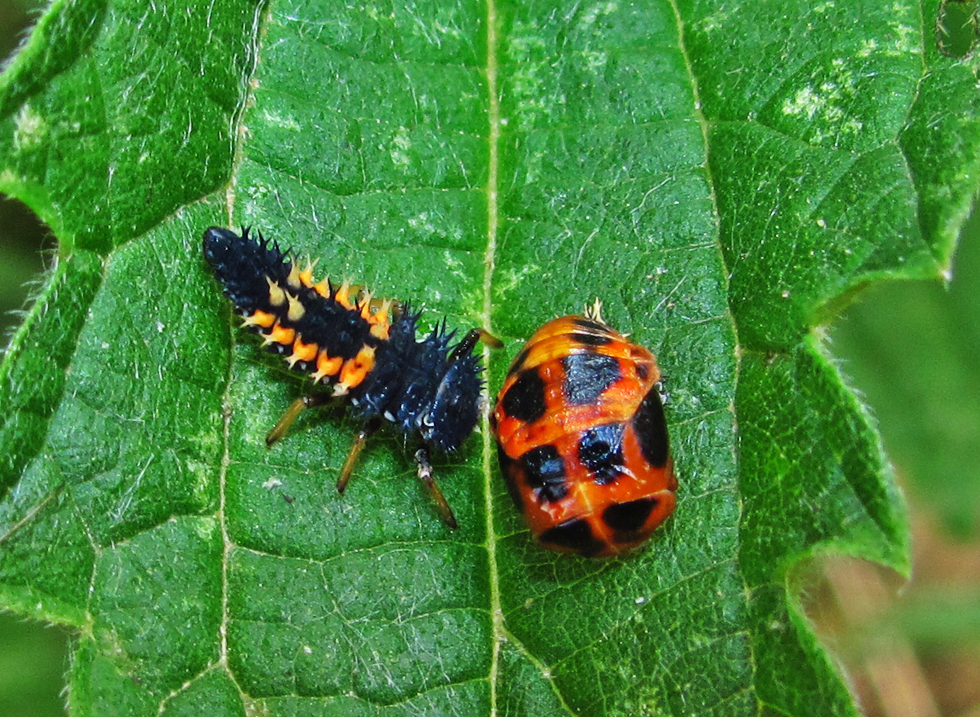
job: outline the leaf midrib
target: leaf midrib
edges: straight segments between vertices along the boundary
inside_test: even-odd
[[[497,241],[498,219],[500,112],[497,83],[498,41],[496,30],[497,13],[495,0],[487,0],[486,39],[487,51],[486,74],[488,102],[488,119],[487,240],[484,261],[482,326],[492,333],[492,283]],[[489,587],[489,617],[492,627],[492,652],[488,681],[491,715],[497,715],[497,689],[500,647],[505,638],[504,623],[499,590],[499,573],[496,556],[497,542],[493,523],[492,458],[494,454],[488,416],[485,411],[482,421],[484,493]],[[490,348],[483,343],[483,364],[489,366]]]

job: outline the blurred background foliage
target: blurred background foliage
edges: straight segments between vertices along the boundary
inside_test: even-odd
[[[69,630],[29,621],[15,615],[0,612],[0,715],[7,717],[53,717],[65,714],[63,692],[68,664]],[[26,307],[32,288],[40,279],[45,264],[52,259],[49,251],[56,245],[47,229],[28,208],[19,202],[0,196],[0,335],[0,347],[6,348],[11,333],[21,320],[20,311]],[[38,0],[0,0],[0,58],[9,58],[25,36],[26,31],[44,4]]]
[[[843,558],[827,558],[821,565],[818,582],[808,593],[811,613],[826,641],[845,663],[867,714],[894,717],[980,717],[980,420],[980,212],[977,205],[963,230],[948,282],[888,282],[870,287],[832,324],[828,349],[840,360],[840,367],[877,419],[884,443],[909,503],[912,521],[913,575],[907,584],[872,565]]]
[[[975,213],[964,229],[952,269],[952,280],[947,287],[938,282],[889,282],[868,288],[831,328],[831,353],[843,359],[842,370],[860,391],[878,419],[884,441],[914,503],[929,506],[946,531],[964,540],[975,537],[980,517],[980,466],[976,465],[980,450],[980,300],[980,213]]]
[[[964,230],[949,282],[892,282],[870,287],[827,330],[829,350],[878,420],[885,445],[912,507],[914,556],[912,581],[907,584],[867,563],[839,557],[823,558],[800,570],[806,603],[820,633],[845,665],[866,714],[893,717],[980,717],[980,512],[980,281],[980,212],[976,212]],[[33,623],[14,615],[0,613],[0,715],[7,717],[45,717],[64,714],[63,677],[68,665],[69,630]],[[54,241],[45,227],[19,202],[0,198],[0,321],[4,347],[45,267],[53,258]],[[0,56],[8,57],[19,42],[38,4],[32,0],[0,0]]]

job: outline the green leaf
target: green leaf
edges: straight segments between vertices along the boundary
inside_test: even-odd
[[[809,630],[797,602],[793,566],[816,551],[846,551],[907,571],[907,527],[901,501],[862,405],[842,384],[818,329],[857,288],[882,277],[938,276],[977,186],[980,128],[975,61],[942,56],[933,33],[938,3],[649,3],[396,3],[96,2],[55,2],[0,80],[0,188],[24,200],[54,228],[61,256],[0,367],[0,606],[79,629],[68,685],[73,714],[380,715],[852,714],[855,710],[843,682]],[[343,498],[331,487],[357,426],[337,411],[308,412],[271,451],[262,437],[307,386],[238,331],[200,255],[200,234],[210,225],[250,225],[320,262],[320,275],[352,279],[425,308],[427,321],[489,328],[507,341],[507,350],[489,355],[491,390],[534,327],[602,297],[607,320],[657,352],[671,394],[668,417],[680,486],[678,510],[646,549],[620,560],[599,562],[548,553],[531,543],[503,488],[486,428],[436,468],[462,528],[447,532],[414,479],[410,456],[391,434],[370,443]]]

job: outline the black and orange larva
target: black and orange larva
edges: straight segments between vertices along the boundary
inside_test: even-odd
[[[359,297],[346,281],[339,288],[326,279],[314,284],[311,264],[300,270],[289,254],[260,236],[256,242],[245,228],[241,234],[215,226],[205,230],[203,244],[205,258],[248,329],[261,335],[266,348],[284,357],[290,368],[310,374],[315,384],[325,384],[333,389],[297,399],[266,438],[269,445],[280,439],[303,408],[322,404],[336,396],[348,401],[355,416],[363,422],[338,478],[337,489],[343,493],[357,457],[368,437],[387,420],[408,438],[414,438],[421,444],[414,454],[420,479],[431,494],[444,521],[455,529],[457,521],[433,479],[428,450],[455,452],[474,429],[479,419],[483,381],[481,360],[472,352],[477,342],[498,343],[480,328],[470,331],[463,340],[451,346],[454,332],[447,332],[445,321],[420,341],[416,336],[419,314],[388,300],[379,302],[367,296]]]

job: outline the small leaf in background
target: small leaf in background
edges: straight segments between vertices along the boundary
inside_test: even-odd
[[[816,551],[845,550],[908,571],[906,513],[864,408],[841,382],[819,330],[847,295],[875,279],[940,275],[977,186],[980,113],[975,60],[944,55],[933,33],[940,3],[641,4],[480,3],[347,6],[333,3],[65,1],[53,4],[0,79],[0,189],[27,202],[59,238],[59,257],[0,366],[0,605],[77,629],[67,698],[73,714],[749,714],[853,714],[847,686],[809,629],[795,596],[794,565]],[[319,271],[406,300],[459,330],[482,325],[506,339],[508,350],[488,355],[491,392],[523,340],[541,323],[602,297],[609,322],[658,354],[672,398],[667,412],[680,484],[678,510],[646,549],[621,560],[598,562],[545,553],[531,542],[503,487],[486,427],[436,469],[462,528],[448,534],[414,479],[410,457],[390,433],[368,445],[345,497],[330,488],[357,426],[340,411],[307,412],[271,451],[263,435],[305,386],[240,332],[201,257],[200,234],[212,224],[256,227],[301,254],[320,258]]]

